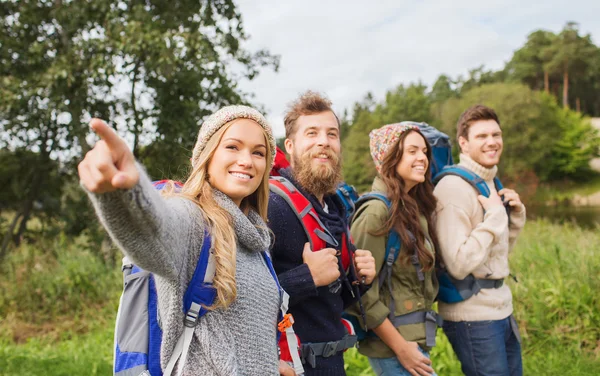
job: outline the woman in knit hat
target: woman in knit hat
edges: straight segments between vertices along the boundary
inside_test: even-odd
[[[164,372],[184,328],[183,296],[195,270],[206,232],[210,235],[216,268],[213,285],[216,289],[216,298],[208,313],[201,318],[194,330],[189,350],[175,366],[173,374],[184,375],[278,375],[279,360],[276,345],[276,329],[280,298],[278,287],[261,254],[271,245],[266,219],[269,193],[268,176],[275,155],[276,147],[270,126],[260,112],[245,106],[227,106],[212,115],[202,124],[193,152],[191,173],[179,193],[158,194],[141,165],[137,164],[125,142],[100,119],[92,119],[91,128],[102,138],[78,166],[81,181],[89,196],[103,225],[125,254],[140,267],[155,274],[160,320],[163,332],[161,347],[161,365]]]
[[[369,333],[360,343],[359,352],[368,357],[374,371],[379,375],[434,375],[428,353],[435,340],[437,314],[431,309],[438,290],[438,285],[434,270],[437,242],[432,219],[436,206],[429,168],[432,158],[430,146],[415,124],[399,123],[385,126],[370,132],[370,149],[378,174],[373,183],[371,197],[384,196],[388,200],[378,199],[364,200],[357,210],[351,224],[351,233],[357,247],[371,250],[376,262],[378,273],[371,288],[362,298]],[[394,238],[393,231],[399,236],[397,259],[388,259],[389,265],[384,266],[389,237]]]

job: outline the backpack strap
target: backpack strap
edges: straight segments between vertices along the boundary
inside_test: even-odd
[[[324,248],[329,244],[341,250],[342,269],[346,270],[351,261],[350,252],[347,244],[342,237],[342,244],[339,243],[321,221],[311,202],[288,180],[283,177],[280,176],[276,177],[270,177],[269,184],[270,191],[282,197],[288,204],[302,225],[306,235],[309,240],[313,252],[318,251]]]
[[[442,170],[434,179],[433,184],[436,185],[444,176],[452,175],[460,177],[471,185],[482,195],[487,198],[489,198],[491,192],[488,186],[485,182],[485,180],[478,175],[462,166],[458,165],[444,167]],[[497,192],[502,191],[503,186],[498,177],[494,177],[493,181]],[[509,217],[510,215],[510,206],[506,204],[505,209]],[[500,198],[504,199],[503,194]]]
[[[412,324],[421,323],[425,323],[426,329],[426,338],[427,346],[431,347],[435,346],[435,340],[437,327],[441,325],[442,319],[433,311],[418,311],[399,316],[394,316],[395,306],[395,301],[392,292],[391,278],[393,265],[398,257],[402,246],[401,239],[397,231],[392,228],[388,234],[388,240],[386,243],[386,247],[384,264],[379,272],[379,281],[380,289],[386,282],[390,293],[390,314],[388,317],[395,327]],[[387,197],[382,192],[371,192],[361,196],[356,205],[356,210],[365,202],[373,199],[377,199],[385,203],[389,211],[391,208],[391,203]],[[413,255],[411,255],[411,262],[414,267],[418,277],[419,281],[424,282],[424,274],[415,248]],[[409,230],[408,234],[414,242],[416,237]]]
[[[390,320],[395,327],[406,325],[425,323],[426,335],[426,345],[433,348],[436,344],[436,332],[438,327],[442,327],[443,323],[443,319],[435,311],[431,310],[429,311],[416,311],[398,316],[391,317]]]
[[[277,194],[285,200],[296,215],[299,220],[302,224],[311,246],[312,252],[325,248],[327,243],[338,246],[338,243],[328,230],[324,226],[311,203],[293,184],[283,177],[282,176],[269,178],[269,185],[270,191]]]
[[[462,166],[458,165],[451,165],[443,168],[440,173],[436,176],[433,182],[435,186],[440,180],[446,176],[451,175],[460,177],[471,185],[482,195],[487,198],[490,196],[490,192],[489,188],[485,182],[485,180],[478,175]],[[497,178],[494,178],[494,182],[499,181]]]
[[[184,330],[179,339],[168,362],[163,375],[168,376],[172,374],[174,367],[178,360],[181,360],[178,376],[181,375],[187,358],[195,327],[201,317],[207,313],[207,307],[213,304],[216,296],[216,290],[212,285],[215,274],[216,264],[214,255],[211,251],[211,238],[209,233],[205,230],[203,242],[198,262],[192,278],[185,292],[183,302],[183,310],[185,314],[184,321]]]
[[[443,294],[439,294],[441,300],[447,303],[454,303],[466,300],[472,296],[478,294],[481,289],[487,289],[500,288],[503,284],[503,279],[498,280],[494,280],[475,278],[471,273],[464,280],[458,280],[451,276],[445,268],[442,268],[438,276],[440,283],[440,291],[448,291]],[[460,177],[474,187],[484,197],[489,198],[491,192],[483,178],[462,166],[456,165],[446,167],[438,174],[434,180],[434,185],[438,183],[444,176],[452,175]],[[503,186],[498,177],[494,177],[493,182],[497,192],[502,190]],[[446,289],[444,285],[449,283],[456,289],[456,293]],[[509,218],[508,220],[510,225],[510,207],[506,204],[505,209]]]
[[[346,218],[350,218],[354,213],[356,208],[355,204],[358,200],[359,196],[355,188],[347,183],[344,182],[339,184],[336,190],[336,194],[340,199],[345,208],[346,212]]]
[[[393,265],[399,256],[401,248],[401,239],[397,231],[391,229],[388,235],[388,239],[386,243],[384,262],[378,276],[380,290],[386,283],[390,292],[390,311],[393,315],[395,304],[393,294],[391,294],[392,289],[391,278]],[[374,199],[382,201],[390,211],[391,207],[391,203],[387,196],[380,192],[370,192],[360,197],[356,204],[357,209],[366,202]]]
[[[261,253],[266,266],[277,285],[280,296],[280,300],[281,302],[280,307],[277,342],[279,342],[280,333],[285,333],[288,346],[293,364],[294,371],[299,375],[304,373],[304,368],[303,368],[299,353],[299,347],[293,327],[293,317],[287,313],[289,306],[289,296],[281,286],[279,282],[270,257],[268,252],[265,251]]]

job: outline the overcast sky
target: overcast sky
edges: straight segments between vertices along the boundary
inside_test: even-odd
[[[356,1],[308,0],[237,0],[249,38],[246,47],[252,50],[263,48],[281,56],[280,72],[264,71],[254,81],[241,83],[243,89],[256,95],[254,102],[264,106],[277,136],[284,135],[282,118],[288,103],[308,88],[324,93],[333,101],[335,110],[341,114],[345,108],[349,109],[369,91],[380,101],[387,91],[400,84],[421,81],[430,86],[442,72],[454,78],[482,64],[489,69],[499,69],[511,58],[513,51],[523,45],[529,33],[540,28],[559,32],[568,21],[579,22],[582,34],[590,33],[596,45],[600,43],[600,0],[545,0],[541,1],[435,0]]]

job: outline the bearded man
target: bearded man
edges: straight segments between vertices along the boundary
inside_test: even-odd
[[[317,93],[308,91],[290,105],[284,119],[286,133],[285,148],[290,157],[291,165],[275,172],[288,181],[284,183],[292,191],[297,190],[308,200],[323,228],[316,230],[323,234],[323,246],[312,250],[309,235],[314,229],[308,229],[293,208],[288,197],[279,193],[271,192],[268,211],[269,226],[274,234],[274,243],[271,251],[274,266],[282,287],[290,296],[289,312],[294,316],[294,330],[301,344],[301,354],[306,376],[345,375],[342,351],[355,344],[341,318],[342,312],[365,292],[375,276],[375,262],[369,250],[358,250],[350,243],[345,208],[335,193],[337,185],[342,181],[340,129],[339,119],[332,110],[330,101]]]

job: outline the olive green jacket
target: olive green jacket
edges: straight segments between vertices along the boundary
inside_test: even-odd
[[[374,328],[382,324],[390,313],[390,292],[387,282],[383,282],[383,287],[379,283],[379,274],[384,263],[387,235],[377,236],[371,234],[380,231],[389,216],[389,211],[385,203],[380,200],[373,199],[360,206],[351,223],[351,235],[357,248],[370,250],[375,258],[378,274],[375,278],[371,287],[361,300],[365,311],[367,328]],[[391,283],[395,306],[393,314],[397,316],[417,311],[426,311],[431,310],[438,291],[438,284],[434,269],[424,272],[425,281],[421,282],[413,265],[409,262],[402,262],[402,254],[408,252],[403,244],[400,255],[392,267]],[[359,343],[359,352],[365,356],[378,358],[395,357],[394,353],[385,343],[375,336],[369,336]],[[429,350],[425,343],[426,336],[425,323],[400,326],[396,328],[405,340],[417,342],[424,350]],[[376,177],[371,190],[386,194],[386,187],[382,180]],[[351,314],[358,317],[360,323],[364,330],[358,303],[346,310]],[[427,223],[425,218],[421,218],[421,223],[427,235]],[[429,249],[432,243],[429,238],[426,243]]]

